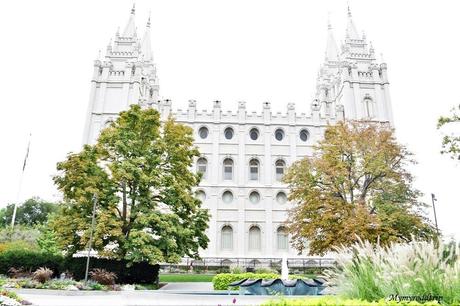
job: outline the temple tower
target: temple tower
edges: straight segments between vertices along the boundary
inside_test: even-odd
[[[83,139],[83,143],[90,144],[95,142],[101,129],[108,123],[116,118],[119,112],[126,110],[132,104],[139,104],[145,106],[157,104],[159,99],[159,86],[155,63],[154,64],[150,36],[150,16],[142,39],[138,38],[135,23],[135,7],[133,6],[129,19],[123,31],[117,30],[114,39],[109,42],[103,59],[99,58],[94,61],[94,68],[91,83],[90,98]]]

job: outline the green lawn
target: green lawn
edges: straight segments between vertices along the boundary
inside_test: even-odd
[[[160,274],[159,278],[161,283],[176,282],[211,282],[214,275],[215,274]]]

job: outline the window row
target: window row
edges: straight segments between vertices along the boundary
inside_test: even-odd
[[[234,201],[234,197],[233,193],[229,190],[227,190],[222,193],[221,199],[224,203],[229,204],[233,202]],[[259,192],[257,191],[251,191],[248,198],[250,202],[254,204],[258,204],[261,200],[261,196]],[[275,199],[277,203],[281,204],[285,204],[288,200],[288,198],[285,192],[280,191],[276,195]],[[199,200],[203,202],[205,201],[207,196],[205,192],[202,190],[197,190],[196,195]]]
[[[257,252],[262,250],[262,237],[260,228],[257,226],[251,226],[249,230],[248,239],[248,250]],[[221,251],[233,251],[233,228],[228,225],[221,228]],[[288,235],[286,228],[281,226],[277,229],[276,238],[276,246],[278,250],[283,251],[287,251],[289,246],[289,242]]]
[[[222,180],[233,180],[235,171],[234,166],[234,161],[230,158],[226,158],[223,162],[223,169]],[[260,178],[260,162],[256,159],[251,159],[249,163],[249,180],[254,181],[258,181]],[[275,178],[277,181],[281,181],[285,173],[286,169],[286,164],[284,160],[279,159],[275,163]],[[205,180],[207,177],[208,167],[208,163],[206,158],[202,157],[197,160],[197,172],[202,174],[202,176]]]
[[[203,126],[198,130],[198,134],[200,138],[205,139],[209,136],[209,130],[207,127]],[[305,142],[309,139],[310,135],[309,131],[306,129],[302,129],[299,133],[299,137],[301,141]],[[275,130],[274,136],[276,140],[281,141],[285,138],[285,134],[283,129],[279,128]],[[252,128],[249,132],[249,136],[251,140],[256,140],[260,137],[260,133],[258,129],[256,128]],[[224,131],[224,135],[225,139],[230,140],[234,137],[234,132],[233,128],[229,127],[227,127]]]

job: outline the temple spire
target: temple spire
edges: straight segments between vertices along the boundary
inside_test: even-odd
[[[328,24],[327,29],[328,27],[328,32],[326,50],[325,57],[326,61],[338,61],[339,59],[339,54],[338,47],[333,34],[333,30],[329,19],[328,17]]]
[[[360,37],[352,19],[352,15],[351,10],[349,4],[348,6],[348,21],[347,25],[346,34],[347,38],[351,39],[355,39],[359,40],[360,38]]]
[[[123,32],[123,37],[131,37],[135,36],[136,29],[135,24],[135,4],[133,4],[133,7],[132,7],[130,16],[127,24]]]
[[[153,59],[153,54],[151,46],[151,34],[150,29],[151,23],[150,14],[146,25],[146,29],[141,43],[141,50],[144,60],[148,61],[152,61]]]

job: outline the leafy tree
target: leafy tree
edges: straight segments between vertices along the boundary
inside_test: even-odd
[[[42,224],[46,222],[49,214],[57,211],[57,204],[51,202],[45,201],[37,197],[34,197],[27,200],[23,204],[18,205],[17,210],[15,224],[29,226],[37,225],[38,224]],[[14,204],[10,204],[5,208],[0,209],[0,226],[5,227],[10,225],[11,223],[14,208]]]
[[[453,132],[448,135],[444,135],[442,141],[442,149],[441,153],[450,155],[454,159],[460,160],[460,104],[458,107],[451,110],[450,116],[446,117],[442,116],[438,119],[437,128],[440,129],[443,127],[455,129],[456,128],[455,132]]]
[[[46,253],[58,255],[58,254],[62,254],[61,250],[57,242],[58,240],[56,234],[50,227],[48,224],[47,224],[39,226],[40,233],[36,240],[36,242],[41,251],[42,251]]]
[[[425,205],[418,202],[419,192],[412,187],[412,176],[405,168],[407,164],[414,163],[411,158],[412,154],[397,142],[392,131],[384,125],[361,122],[342,122],[326,129],[324,139],[315,146],[313,156],[304,158],[291,166],[284,179],[291,189],[289,198],[298,204],[289,212],[288,227],[292,237],[292,244],[299,250],[303,250],[308,240],[310,254],[323,254],[341,245],[349,245],[357,241],[357,236],[363,239],[384,244],[394,241],[410,241],[412,237],[423,238],[431,237],[435,232],[423,216],[422,209]]]
[[[60,212],[51,220],[50,225],[57,237],[60,247],[69,254],[85,249],[89,240],[94,195],[97,205],[93,249],[97,250],[101,255],[136,262],[147,261],[153,264],[161,262],[177,262],[184,256],[197,257],[199,248],[206,248],[208,241],[205,232],[209,218],[208,211],[202,208],[199,200],[194,197],[193,188],[199,184],[200,176],[190,171],[193,159],[200,154],[193,145],[192,129],[168,119],[161,124],[159,113],[152,109],[143,110],[135,104],[127,111],[121,112],[117,120],[101,132],[96,145],[86,145],[81,152],[69,154],[65,161],[58,163],[57,168],[60,174],[53,179],[59,190],[63,192],[66,204],[62,205]]]

